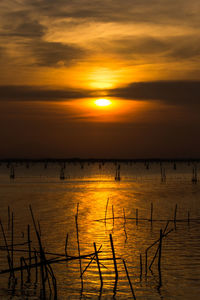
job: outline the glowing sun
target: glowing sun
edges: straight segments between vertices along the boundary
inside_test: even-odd
[[[101,106],[102,107],[111,105],[111,101],[107,99],[99,99],[95,101],[95,103],[97,106]]]

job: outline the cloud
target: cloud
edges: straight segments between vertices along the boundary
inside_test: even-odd
[[[36,1],[33,0],[29,2],[29,7],[41,13],[53,18],[66,18],[83,19],[87,21],[92,20],[103,22],[120,22],[157,23],[162,24],[172,22],[177,24],[178,23],[182,24],[183,17],[184,19],[184,23],[190,23],[191,19],[195,25],[199,24],[199,20],[197,12],[200,7],[198,0],[193,0],[189,2],[185,0],[168,0],[166,5],[166,0],[127,0],[122,2],[121,0],[97,0],[95,1],[85,0],[65,1],[67,0],[48,1],[44,0]]]
[[[71,99],[86,98],[91,96],[90,92],[89,91],[78,89],[80,90],[70,89],[55,89],[45,88],[26,86],[13,86],[9,85],[11,86],[0,86],[0,101],[54,101],[66,101],[67,99]]]
[[[37,22],[39,21],[33,20],[34,21],[29,20],[28,21],[26,16],[25,19],[21,19],[19,23],[17,23],[14,17],[15,22],[10,24],[8,28],[8,26],[3,27],[1,31],[0,32],[0,36],[3,37],[18,37],[31,39],[32,38],[39,38],[43,36],[45,32],[45,27],[42,25]]]
[[[45,66],[49,67],[54,66],[68,66],[84,57],[86,55],[86,51],[85,51],[80,47],[72,45],[65,44],[53,42],[49,42],[40,40],[38,40],[31,44],[31,49],[37,65],[41,66]]]
[[[103,43],[98,42],[98,48],[107,53],[111,53],[116,54],[120,56],[125,60],[134,60],[136,64],[141,64],[141,60],[144,64],[144,60],[147,62],[154,61],[154,63],[159,60],[160,62],[164,60],[167,61],[177,60],[181,61],[195,58],[199,58],[200,54],[200,42],[198,37],[194,35],[182,35],[174,37],[170,36],[159,37],[155,37],[146,35],[141,36],[135,35],[135,36],[120,38],[122,39],[114,39],[106,41]],[[200,62],[195,62],[198,64]]]
[[[200,81],[156,81],[154,82],[136,82],[120,88],[111,89],[105,90],[107,97],[113,97],[127,100],[156,101],[162,102],[168,105],[187,106],[200,109]],[[101,95],[98,90],[94,91],[81,89],[62,88],[53,89],[49,87],[25,86],[13,86],[0,86],[0,101],[61,101],[65,101],[69,99],[92,98],[100,97]]]
[[[117,97],[132,100],[130,99],[137,100],[153,100],[162,101],[168,104],[173,105],[194,106],[200,107],[200,81],[157,81],[155,82],[140,82],[132,83],[124,87],[120,88],[113,89],[108,91],[109,96]]]

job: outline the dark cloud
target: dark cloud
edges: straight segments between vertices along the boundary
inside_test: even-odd
[[[132,37],[119,39],[110,41],[104,41],[104,43],[99,43],[98,45],[100,50],[108,52],[115,53],[124,57],[122,58],[128,60],[132,59],[136,59],[136,63],[141,63],[141,59],[147,56],[151,60],[155,62],[155,58],[163,59],[168,60],[176,60],[192,59],[200,56],[200,41],[198,37],[194,35],[184,35],[174,37],[168,36],[161,37],[143,36],[133,36]]]
[[[36,20],[32,21],[24,20],[22,19],[20,24],[12,23],[12,25],[8,27],[9,26],[5,26],[0,32],[0,36],[3,37],[13,37],[30,38],[28,39],[35,38],[39,38],[43,36],[45,32],[45,27],[37,22]]]
[[[101,48],[105,51],[118,54],[124,58],[126,60],[135,58],[139,61],[142,56],[149,55],[153,56],[156,55],[160,54],[165,53],[169,51],[170,47],[169,43],[165,40],[161,38],[156,38],[149,36],[134,36],[127,38],[123,38],[116,40],[109,41],[105,41],[104,43],[99,44],[99,48]]]
[[[184,32],[184,28],[191,28],[200,25],[200,20],[197,13],[200,6],[196,0],[189,2],[185,0],[179,0],[175,1],[169,0],[166,6],[166,0],[127,0],[122,3],[121,0],[100,1],[78,0],[71,1],[61,0],[54,1],[48,0],[32,0],[28,1],[24,0],[17,4],[16,9],[4,9],[0,14],[3,18],[1,22],[0,37],[2,37],[2,45],[10,42],[9,37],[13,38],[12,42],[17,44],[24,54],[24,61],[26,65],[30,65],[35,59],[35,64],[39,66],[68,66],[82,59],[86,59],[91,52],[67,41],[66,44],[44,40],[45,34],[51,32],[52,28],[59,33],[63,27],[73,30],[76,26],[84,23],[88,25],[94,24],[94,34],[91,30],[91,25],[89,27],[88,37],[90,33],[94,40],[93,47],[93,51],[101,49],[107,54],[117,53],[127,60],[134,60],[134,64],[140,64],[143,57],[149,55],[148,59],[145,63],[152,63],[156,57],[172,60],[176,60],[191,59],[199,57],[200,49],[199,34],[194,32],[190,34]],[[134,35],[134,30],[127,33],[130,38],[123,38],[115,39],[117,33],[113,33],[114,36],[110,42],[108,37],[102,38],[100,42],[95,38],[95,26],[96,22],[112,22],[136,24],[141,23],[141,27],[145,23],[149,24],[150,28],[152,24],[161,25],[166,25],[166,32],[163,26],[163,36],[158,37],[147,36],[146,28],[140,36]],[[184,27],[180,36],[171,37],[167,32],[168,28],[177,25]],[[31,50],[33,54],[33,59],[29,57]],[[53,25],[51,28],[51,21]]]
[[[78,89],[80,90],[68,89],[62,89],[64,90],[58,89],[42,88],[38,87],[22,86],[0,86],[0,101],[64,101],[68,99],[72,99],[85,98],[91,96],[90,92],[89,91]]]
[[[86,53],[83,49],[77,46],[64,44],[55,42],[48,42],[40,40],[37,40],[32,44],[31,49],[37,65],[41,66],[45,66],[49,67],[54,66],[60,66],[64,65],[68,66],[84,57]]]
[[[19,13],[12,14],[14,23],[13,21],[9,26],[5,26],[0,33],[0,37],[5,38],[10,42],[8,38],[12,37],[14,42],[21,47],[21,53],[24,53],[24,62],[29,65],[30,64],[32,65],[34,60],[36,65],[41,66],[45,66],[49,67],[56,66],[68,66],[74,63],[78,60],[82,58],[86,55],[86,51],[76,45],[45,41],[43,38],[46,31],[46,27],[40,24],[39,21],[28,19],[26,14],[22,13],[22,19],[18,18],[21,14]],[[30,62],[28,57],[32,52],[32,58]],[[5,39],[4,42],[5,45]]]
[[[175,24],[182,24],[184,19],[184,24],[189,23],[193,20],[193,26],[199,24],[198,14],[196,12],[200,8],[197,0],[189,2],[185,0],[168,0],[166,4],[166,0],[127,0],[122,2],[121,0],[96,0],[92,1],[88,0],[78,0],[70,1],[62,0],[52,1],[42,0],[40,1],[30,1],[29,3],[36,11],[54,18],[71,18],[87,20],[87,21],[91,20],[103,22],[126,22],[162,24],[172,22]]]
[[[108,94],[111,96],[118,97],[126,99],[141,100],[156,100],[163,101],[171,105],[181,105],[196,106],[200,107],[200,81],[157,81],[155,82],[140,82],[132,83],[127,86],[122,88],[118,88],[108,91]]]
[[[107,96],[131,100],[151,101],[151,100],[163,102],[170,105],[179,106],[188,106],[200,109],[200,81],[156,81],[154,82],[139,82],[133,83],[121,88],[110,89],[106,91]],[[99,90],[95,91],[79,89],[53,89],[46,87],[16,86],[0,86],[0,101],[63,101],[69,99],[73,99],[95,97],[100,97]]]

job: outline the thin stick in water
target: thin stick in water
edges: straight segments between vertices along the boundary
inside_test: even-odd
[[[67,251],[68,241],[68,234],[67,232],[65,243],[65,252],[66,258],[68,255]]]
[[[8,204],[8,231],[10,228],[10,206]]]
[[[77,214],[75,215],[76,231],[77,239],[78,253],[79,257],[81,256],[80,254],[80,250],[79,235],[78,220],[78,216],[79,202],[77,205]],[[81,258],[79,258],[80,275],[81,281],[81,290],[83,290],[83,283],[82,268],[82,263]]]
[[[14,240],[14,215],[12,211],[11,220],[11,261],[12,275],[14,278],[14,269],[13,271],[14,265],[14,254],[13,250]]]
[[[175,205],[174,218],[174,223],[176,223],[177,209],[177,204]]]
[[[124,227],[125,239],[125,243],[127,241],[127,237],[126,226],[126,217],[124,208],[123,207],[124,221]]]
[[[28,247],[29,261],[28,276],[28,282],[30,282],[30,273],[31,259],[31,248],[30,233],[30,226],[28,223],[27,230],[27,237]]]
[[[21,291],[23,288],[23,259],[21,256],[20,260],[20,264],[21,270],[20,269],[21,275]]]
[[[114,226],[114,208],[112,204],[112,210],[113,222],[113,228]]]
[[[109,200],[109,199],[108,197],[107,201],[105,213],[105,224],[106,226],[106,222],[107,212]]]
[[[163,236],[162,229],[160,229],[160,240],[159,249],[158,264],[159,281],[159,286],[163,285],[162,284],[161,269],[161,264],[162,248],[162,240]]]
[[[133,288],[129,275],[126,264],[124,259],[123,258],[123,262],[127,277],[130,287],[132,294],[134,300],[136,300],[136,298]]]
[[[142,279],[143,268],[142,259],[142,254],[140,254],[140,282]]]
[[[115,252],[113,243],[112,234],[110,234],[110,240],[111,246],[113,257],[114,266],[115,272],[115,281],[119,280],[118,279],[118,272],[116,260]]]
[[[12,271],[11,262],[10,254],[7,241],[3,225],[1,221],[1,218],[0,220],[0,224],[4,240],[5,246],[7,253],[7,257],[9,270],[10,272],[10,276],[12,276],[11,269]]]
[[[136,225],[138,225],[138,209],[136,209]]]
[[[94,247],[96,258],[98,268],[99,274],[101,285],[102,288],[103,284],[103,280],[100,266],[98,254],[96,247],[96,243],[94,241],[94,245],[93,243]]]
[[[188,225],[190,222],[190,211],[188,211]]]
[[[152,224],[153,218],[153,203],[151,203],[151,213],[150,220]]]

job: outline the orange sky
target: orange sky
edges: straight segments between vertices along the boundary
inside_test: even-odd
[[[200,78],[200,23],[199,15],[200,4],[197,0],[185,1],[159,0],[95,1],[83,0],[69,1],[59,0],[55,1],[39,0],[1,0],[0,5],[0,107],[1,133],[3,146],[0,150],[0,157],[67,157],[71,156],[88,157],[182,157],[199,156],[200,147],[195,136],[200,128],[199,114]],[[110,99],[111,103],[108,107],[99,107],[94,104],[96,99]]]

